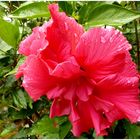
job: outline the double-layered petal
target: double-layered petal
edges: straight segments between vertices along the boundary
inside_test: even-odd
[[[31,35],[21,42],[19,52],[27,57],[27,58],[24,64],[20,66],[17,77],[23,76],[23,86],[30,96],[35,100],[39,99],[41,96],[46,95],[49,100],[53,100],[50,111],[50,117],[67,115],[72,124],[72,131],[75,136],[80,136],[84,132],[88,132],[90,128],[95,128],[97,135],[106,135],[107,133],[106,129],[110,127],[114,121],[124,118],[128,118],[132,122],[140,121],[140,107],[138,83],[139,77],[136,69],[136,65],[132,62],[129,52],[131,46],[121,32],[111,27],[103,28],[99,27],[90,29],[85,33],[82,26],[77,23],[73,18],[69,17],[63,12],[59,12],[58,5],[52,3],[49,7],[51,19],[41,27],[36,27]]]

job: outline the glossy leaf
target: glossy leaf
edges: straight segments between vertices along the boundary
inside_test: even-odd
[[[6,9],[9,9],[8,4],[9,3],[4,2],[0,2],[0,6]]]
[[[71,125],[69,121],[68,121],[64,123],[60,126],[59,137],[62,139],[64,139],[66,135],[67,135],[71,128]]]
[[[55,119],[50,119],[48,115],[46,115],[39,120],[31,127],[31,132],[30,130],[29,135],[36,135],[40,137],[38,138],[59,138],[59,133],[58,135],[59,130],[59,126],[56,121]]]
[[[88,21],[89,15],[90,13],[94,13],[93,12],[96,7],[101,5],[105,3],[104,2],[100,2],[96,1],[94,2],[90,1],[88,2],[81,7],[79,11],[79,22],[82,23],[86,23],[84,22]]]
[[[11,17],[14,18],[31,18],[44,17],[48,17],[49,15],[48,6],[47,8],[47,3],[45,2],[28,2],[21,5],[21,6],[12,13],[13,14],[9,16]]]
[[[71,1],[59,1],[58,3],[61,9],[65,12],[67,13],[65,14],[72,15],[73,11],[73,7],[71,6],[73,6]]]
[[[19,30],[18,26],[13,25],[13,24],[3,20],[4,19],[0,19],[0,38],[5,41],[8,45],[10,45],[14,47],[16,47],[19,39]]]
[[[21,90],[17,90],[19,91],[12,94],[13,98],[13,100],[15,104],[18,108],[25,108],[26,109],[28,105],[28,103],[31,108],[32,108],[31,104],[32,106],[32,101],[29,97],[28,94]]]
[[[9,9],[7,5],[7,3],[1,2],[0,3],[0,16],[1,18],[6,15],[6,9]]]
[[[7,51],[11,49],[12,47],[6,43],[0,38],[0,59],[4,57],[5,57]]]
[[[91,8],[91,6],[87,6],[83,8],[85,10],[83,11],[88,11],[86,15],[86,21],[85,26],[89,28],[89,27],[94,26],[113,25],[111,26],[121,26],[129,22],[134,20],[135,19],[140,17],[140,13],[137,13],[116,5],[110,4],[102,4],[100,5],[94,7],[96,8]],[[83,12],[78,13],[80,14],[79,16],[81,17]]]
[[[136,139],[140,138],[140,126],[139,126],[135,124],[131,124],[127,121],[125,121],[125,125],[124,125],[126,130],[127,138],[127,139],[131,138],[132,139]]]

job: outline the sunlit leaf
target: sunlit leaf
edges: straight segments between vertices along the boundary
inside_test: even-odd
[[[48,138],[59,138],[59,126],[56,121],[55,119],[50,119],[49,116],[46,115],[43,117],[34,124],[31,128],[31,132],[29,132],[29,135],[34,135],[41,136],[38,138],[45,138],[43,137]]]
[[[0,19],[0,38],[5,41],[8,45],[10,45],[14,47],[16,47],[19,39],[19,30],[18,26],[13,25],[13,24],[3,20],[4,19]]]
[[[66,135],[67,135],[71,128],[72,127],[69,121],[68,121],[64,123],[60,126],[59,137],[62,139],[64,139]]]
[[[49,15],[48,6],[47,8],[47,3],[45,2],[28,2],[21,5],[21,6],[12,13],[12,15],[10,15],[10,17],[15,18],[29,18],[44,17],[48,17]]]
[[[0,38],[0,58],[2,58],[6,56],[7,51],[11,49],[12,47],[5,42]]]
[[[14,133],[13,132],[16,128],[15,124],[11,123],[13,124],[9,124],[0,134],[0,137],[3,138],[10,138]]]
[[[21,56],[15,68],[9,72],[5,75],[3,76],[5,77],[11,75],[16,74],[17,71],[20,65],[23,64],[23,63],[25,59],[24,55],[22,58]]]
[[[93,12],[96,7],[101,5],[105,3],[104,2],[100,2],[96,1],[95,2],[89,1],[89,2],[82,6],[79,11],[79,21],[80,23],[84,23],[88,21],[89,20],[89,16],[92,12],[93,14]]]
[[[110,4],[103,4],[96,6],[93,8],[90,6],[91,5],[83,7],[83,13],[82,10],[79,14],[80,18],[84,12],[85,11],[89,11],[84,13],[87,13],[83,16],[86,18],[85,22],[85,26],[89,28],[89,27],[96,26],[110,25],[115,26],[120,26],[125,24],[129,22],[134,20],[135,19],[140,17],[140,13],[137,13],[116,5]]]

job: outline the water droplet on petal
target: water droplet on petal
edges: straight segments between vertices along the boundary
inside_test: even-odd
[[[106,28],[108,31],[112,31],[113,27],[112,29],[112,26],[106,26]]]
[[[77,39],[77,34],[75,33],[74,34],[74,35]]]
[[[105,38],[101,36],[101,42],[104,43],[106,42]]]
[[[68,26],[66,22],[64,23],[65,25],[65,29],[68,30]]]
[[[119,45],[118,48],[117,52],[123,51],[122,50],[122,49]]]
[[[129,84],[132,82],[129,80],[126,82]]]
[[[112,44],[113,40],[113,37],[110,37],[110,41]]]

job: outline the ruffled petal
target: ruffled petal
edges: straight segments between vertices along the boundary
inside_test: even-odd
[[[76,19],[66,16],[67,15],[63,12],[60,12],[58,11],[59,9],[57,4],[51,4],[50,6],[49,4],[49,9],[51,14],[52,20],[53,18],[54,23],[56,26],[59,31],[60,29],[60,33],[62,33],[63,37],[65,37],[66,38],[68,42],[70,42],[72,48],[74,49],[76,46],[79,40],[79,39],[84,32],[84,28],[79,24],[74,20]]]
[[[65,94],[63,94],[64,98],[68,100],[75,100],[76,96],[75,92],[76,94],[76,87],[75,83],[69,83],[69,82],[63,86],[67,87],[66,88]]]
[[[49,59],[53,60],[57,62],[62,62],[71,56],[71,52],[73,48],[75,48],[80,38],[84,31],[83,27],[76,22],[73,18],[66,16],[67,15],[63,12],[59,12],[59,9],[57,4],[52,4],[48,6],[51,14],[52,20],[51,18],[52,23],[49,27],[47,26],[45,30],[46,30],[45,35],[46,33],[46,39],[48,40],[49,44],[49,46],[41,53],[43,59]],[[47,24],[44,24],[43,27],[44,29]]]
[[[39,27],[35,27],[33,30],[32,34],[25,38],[20,44],[20,46],[18,51],[21,55],[22,54],[26,56],[33,54],[35,54],[35,55],[43,49],[48,45],[48,41],[44,38],[46,38],[46,35],[44,33],[43,28]]]
[[[91,94],[93,94],[94,88],[88,81],[89,80],[84,79],[86,78],[81,78],[80,80],[79,78],[79,81],[77,81],[76,85],[77,83],[76,88],[76,93],[75,93],[79,99],[80,100],[84,101],[88,101],[90,97]]]
[[[91,105],[89,108],[90,109],[90,113],[93,125],[95,129],[96,133],[97,136],[102,135],[100,136],[107,135],[106,128],[109,128],[110,127],[110,123],[105,119],[103,118],[101,114],[96,111],[95,110]]]
[[[55,80],[50,77],[49,78],[48,71],[48,70],[44,62],[39,58],[33,55],[31,55],[27,58],[31,61],[27,61],[29,62],[24,70],[24,75],[23,84],[22,84],[25,89],[29,94],[32,98],[32,99],[36,100],[40,98],[43,94],[44,96],[48,90],[53,84],[53,83]]]
[[[102,99],[97,96],[92,95],[90,99],[92,104],[96,110],[100,112],[100,111],[103,112],[109,112],[114,108],[114,104],[112,104],[112,103]]]
[[[140,102],[139,97],[138,80],[139,80],[138,77],[127,77],[119,76],[115,76],[111,78],[112,79],[107,78],[100,82],[99,87],[99,93],[98,95],[105,100],[109,101],[115,105],[117,109],[121,111],[123,115],[124,118],[125,116],[130,119],[131,122],[137,122],[140,115]],[[110,85],[112,86],[107,86]]]
[[[126,39],[122,34],[122,33],[117,30],[116,30],[113,28],[100,28],[99,27],[91,29],[83,34],[77,47],[76,46],[76,50],[75,54],[77,58],[81,64],[89,65],[93,65],[100,62],[105,59],[105,60],[109,59],[114,55],[122,53],[127,50],[130,50],[131,48],[131,46]]]
[[[118,93],[114,92],[110,93],[112,92],[109,93],[116,95],[117,95],[117,97],[109,95],[107,100],[111,101],[114,105],[115,103],[116,108],[122,112],[121,114],[123,114],[123,117],[127,118],[133,123],[137,122],[138,120],[139,122],[140,114],[140,105],[139,103],[140,101],[139,101],[137,96],[132,95],[134,91],[129,92],[131,91],[124,91],[120,93],[119,92],[119,96]],[[123,95],[126,94],[126,93],[127,92],[127,94],[128,95]],[[129,99],[128,97],[129,95]]]
[[[95,110],[92,104],[90,104],[89,100],[88,102],[78,101],[77,104],[77,108],[76,106],[77,110],[76,108],[78,114],[80,118],[76,120],[72,120],[70,117],[70,121],[71,121],[73,128],[72,126],[72,131],[75,136],[80,136],[82,132],[88,132],[90,128],[95,128],[95,130],[97,135],[106,135],[107,133],[105,129],[109,127],[110,125],[110,123],[106,120],[108,119],[104,119],[101,115],[101,114],[96,111]],[[88,118],[87,116],[88,113]]]
[[[118,72],[120,72],[123,68],[125,61],[126,54],[125,54],[131,47],[131,46],[126,39],[122,34],[122,33],[117,30],[116,30],[113,28],[107,29],[109,28],[101,28],[97,27],[97,28],[90,29],[90,30],[86,32],[82,35],[80,40],[76,48],[75,55],[77,60],[81,66],[82,67],[88,72],[86,73],[90,73],[93,78],[94,76],[94,79],[99,80],[107,76],[105,75],[112,74]]]
[[[58,64],[54,67],[54,70],[51,66],[49,73],[51,73],[49,74],[56,77],[61,78],[67,79],[75,76],[80,74],[80,67],[77,63],[74,57],[70,57],[68,60]],[[49,68],[49,65],[48,66]]]
[[[47,94],[48,99],[54,99],[60,97],[65,91],[66,93],[66,87],[62,86],[64,87],[60,86],[54,85],[56,86],[52,88],[47,92],[46,96]]]
[[[69,119],[73,122],[77,121],[81,118],[80,117],[78,113],[78,111],[74,102],[72,100],[70,104],[71,106],[71,112],[69,116]]]
[[[114,107],[111,111],[107,112],[105,112],[105,115],[107,119],[110,123],[112,123],[118,120],[125,118],[125,116],[115,105]]]
[[[101,28],[99,27],[91,29],[84,33],[83,27],[76,22],[73,18],[66,16],[65,12],[59,12],[58,4],[50,4],[49,8],[51,15],[51,19],[41,27],[37,27],[33,29],[33,33],[20,43],[19,53],[20,53],[28,57],[24,64],[20,66],[16,75],[17,78],[23,76],[23,87],[35,101],[45,94],[52,103],[50,113],[50,117],[68,115],[73,127],[72,126],[72,131],[75,136],[79,136],[84,132],[88,132],[90,128],[94,128],[97,135],[106,135],[107,133],[106,129],[110,127],[114,121],[124,118],[128,118],[132,122],[140,121],[140,107],[138,83],[139,78],[139,74],[137,73],[136,66],[132,61],[129,52],[131,46],[121,32],[112,28]]]
[[[69,118],[72,124],[72,131],[71,129],[72,133],[76,136],[80,136],[83,132],[88,132],[90,128],[94,127],[93,126],[91,122],[90,113],[89,115],[89,110],[86,103],[84,102],[78,101],[76,106],[75,109],[76,111],[77,109],[77,114],[78,114],[80,118],[75,120],[75,122],[70,116]],[[88,113],[88,118],[87,116]]]
[[[50,112],[50,116],[51,118],[57,116],[61,116],[70,114],[70,102],[67,100],[62,99],[58,98],[54,99],[52,104],[51,107]]]
[[[93,96],[89,99],[91,100],[91,104],[93,105],[96,110],[96,111],[102,113],[99,115],[102,115],[106,118],[103,118],[108,120],[108,122],[112,123],[117,120],[121,119],[125,117],[125,115],[123,115],[123,113],[119,110],[117,108],[115,105],[116,104],[114,104],[108,100],[105,100],[100,97],[96,96]]]
[[[124,53],[120,54],[114,56],[107,60],[103,60],[100,64],[100,62],[96,64],[93,66],[92,67],[89,71],[88,69],[88,75],[92,78],[97,82],[103,79],[108,76],[122,72],[123,68],[124,70],[125,64],[125,60],[126,54]]]

